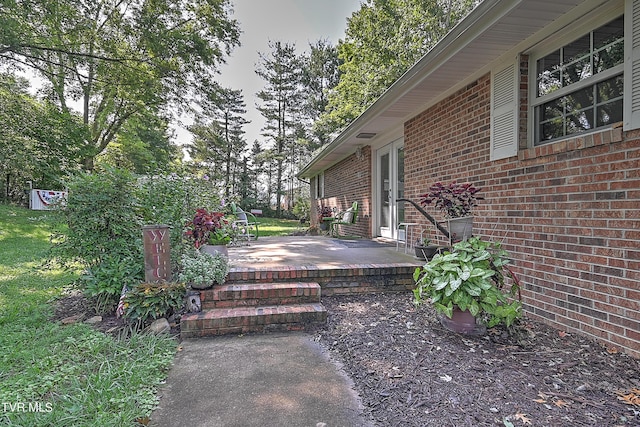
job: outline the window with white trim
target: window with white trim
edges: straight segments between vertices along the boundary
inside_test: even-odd
[[[535,58],[535,93],[533,98],[535,145],[542,145],[564,137],[594,130],[623,120],[624,20],[621,16],[541,57]]]

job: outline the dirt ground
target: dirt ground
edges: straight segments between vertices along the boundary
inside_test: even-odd
[[[354,382],[363,402],[365,414],[378,426],[475,426],[640,426],[640,362],[612,348],[605,349],[593,341],[534,322],[524,321],[510,335],[503,329],[492,329],[483,337],[466,337],[450,332],[441,326],[433,309],[428,306],[414,307],[411,294],[386,294],[381,295],[322,297],[329,314],[327,325],[313,331],[317,339],[342,365]]]
[[[640,426],[640,362],[612,348],[604,348],[592,340],[552,328],[536,322],[524,321],[510,333],[503,329],[490,329],[484,337],[466,337],[450,332],[441,326],[433,309],[428,306],[414,307],[411,293],[323,297],[323,302],[329,313],[327,324],[309,330],[318,342],[326,348],[352,379],[363,403],[365,416],[376,426],[427,427],[538,426]],[[81,294],[74,293],[58,301],[53,320],[64,322],[85,321],[93,316],[91,306]],[[112,316],[104,316],[93,326],[106,333],[116,334],[127,325]]]

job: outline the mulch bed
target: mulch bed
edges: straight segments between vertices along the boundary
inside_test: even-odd
[[[428,306],[414,307],[411,294],[381,294],[371,295],[322,297],[329,314],[327,325],[313,329],[317,340],[339,361],[354,383],[364,405],[364,414],[376,426],[475,426],[640,426],[640,361],[611,348],[604,348],[590,339],[558,330],[536,322],[524,320],[509,333],[505,328],[491,328],[485,336],[469,337],[450,332],[441,326],[433,309]]]

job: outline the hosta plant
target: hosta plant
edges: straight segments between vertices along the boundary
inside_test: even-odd
[[[414,276],[417,286],[414,290],[414,303],[419,304],[425,301],[431,302],[436,310],[451,318],[453,313],[453,308],[457,307],[463,311],[467,310],[481,322],[491,327],[501,324],[509,326],[522,315],[518,283],[514,277],[512,285],[505,284],[505,275],[513,276],[507,265],[507,253],[501,248],[499,243],[488,242],[475,237],[453,245],[452,250],[436,255],[422,267],[416,269]]]

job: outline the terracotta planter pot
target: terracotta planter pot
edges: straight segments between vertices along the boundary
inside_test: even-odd
[[[466,335],[482,335],[486,333],[486,326],[479,324],[477,324],[474,316],[468,311],[463,311],[454,306],[452,318],[448,318],[445,314],[440,316],[440,323],[446,328],[454,332]]]

